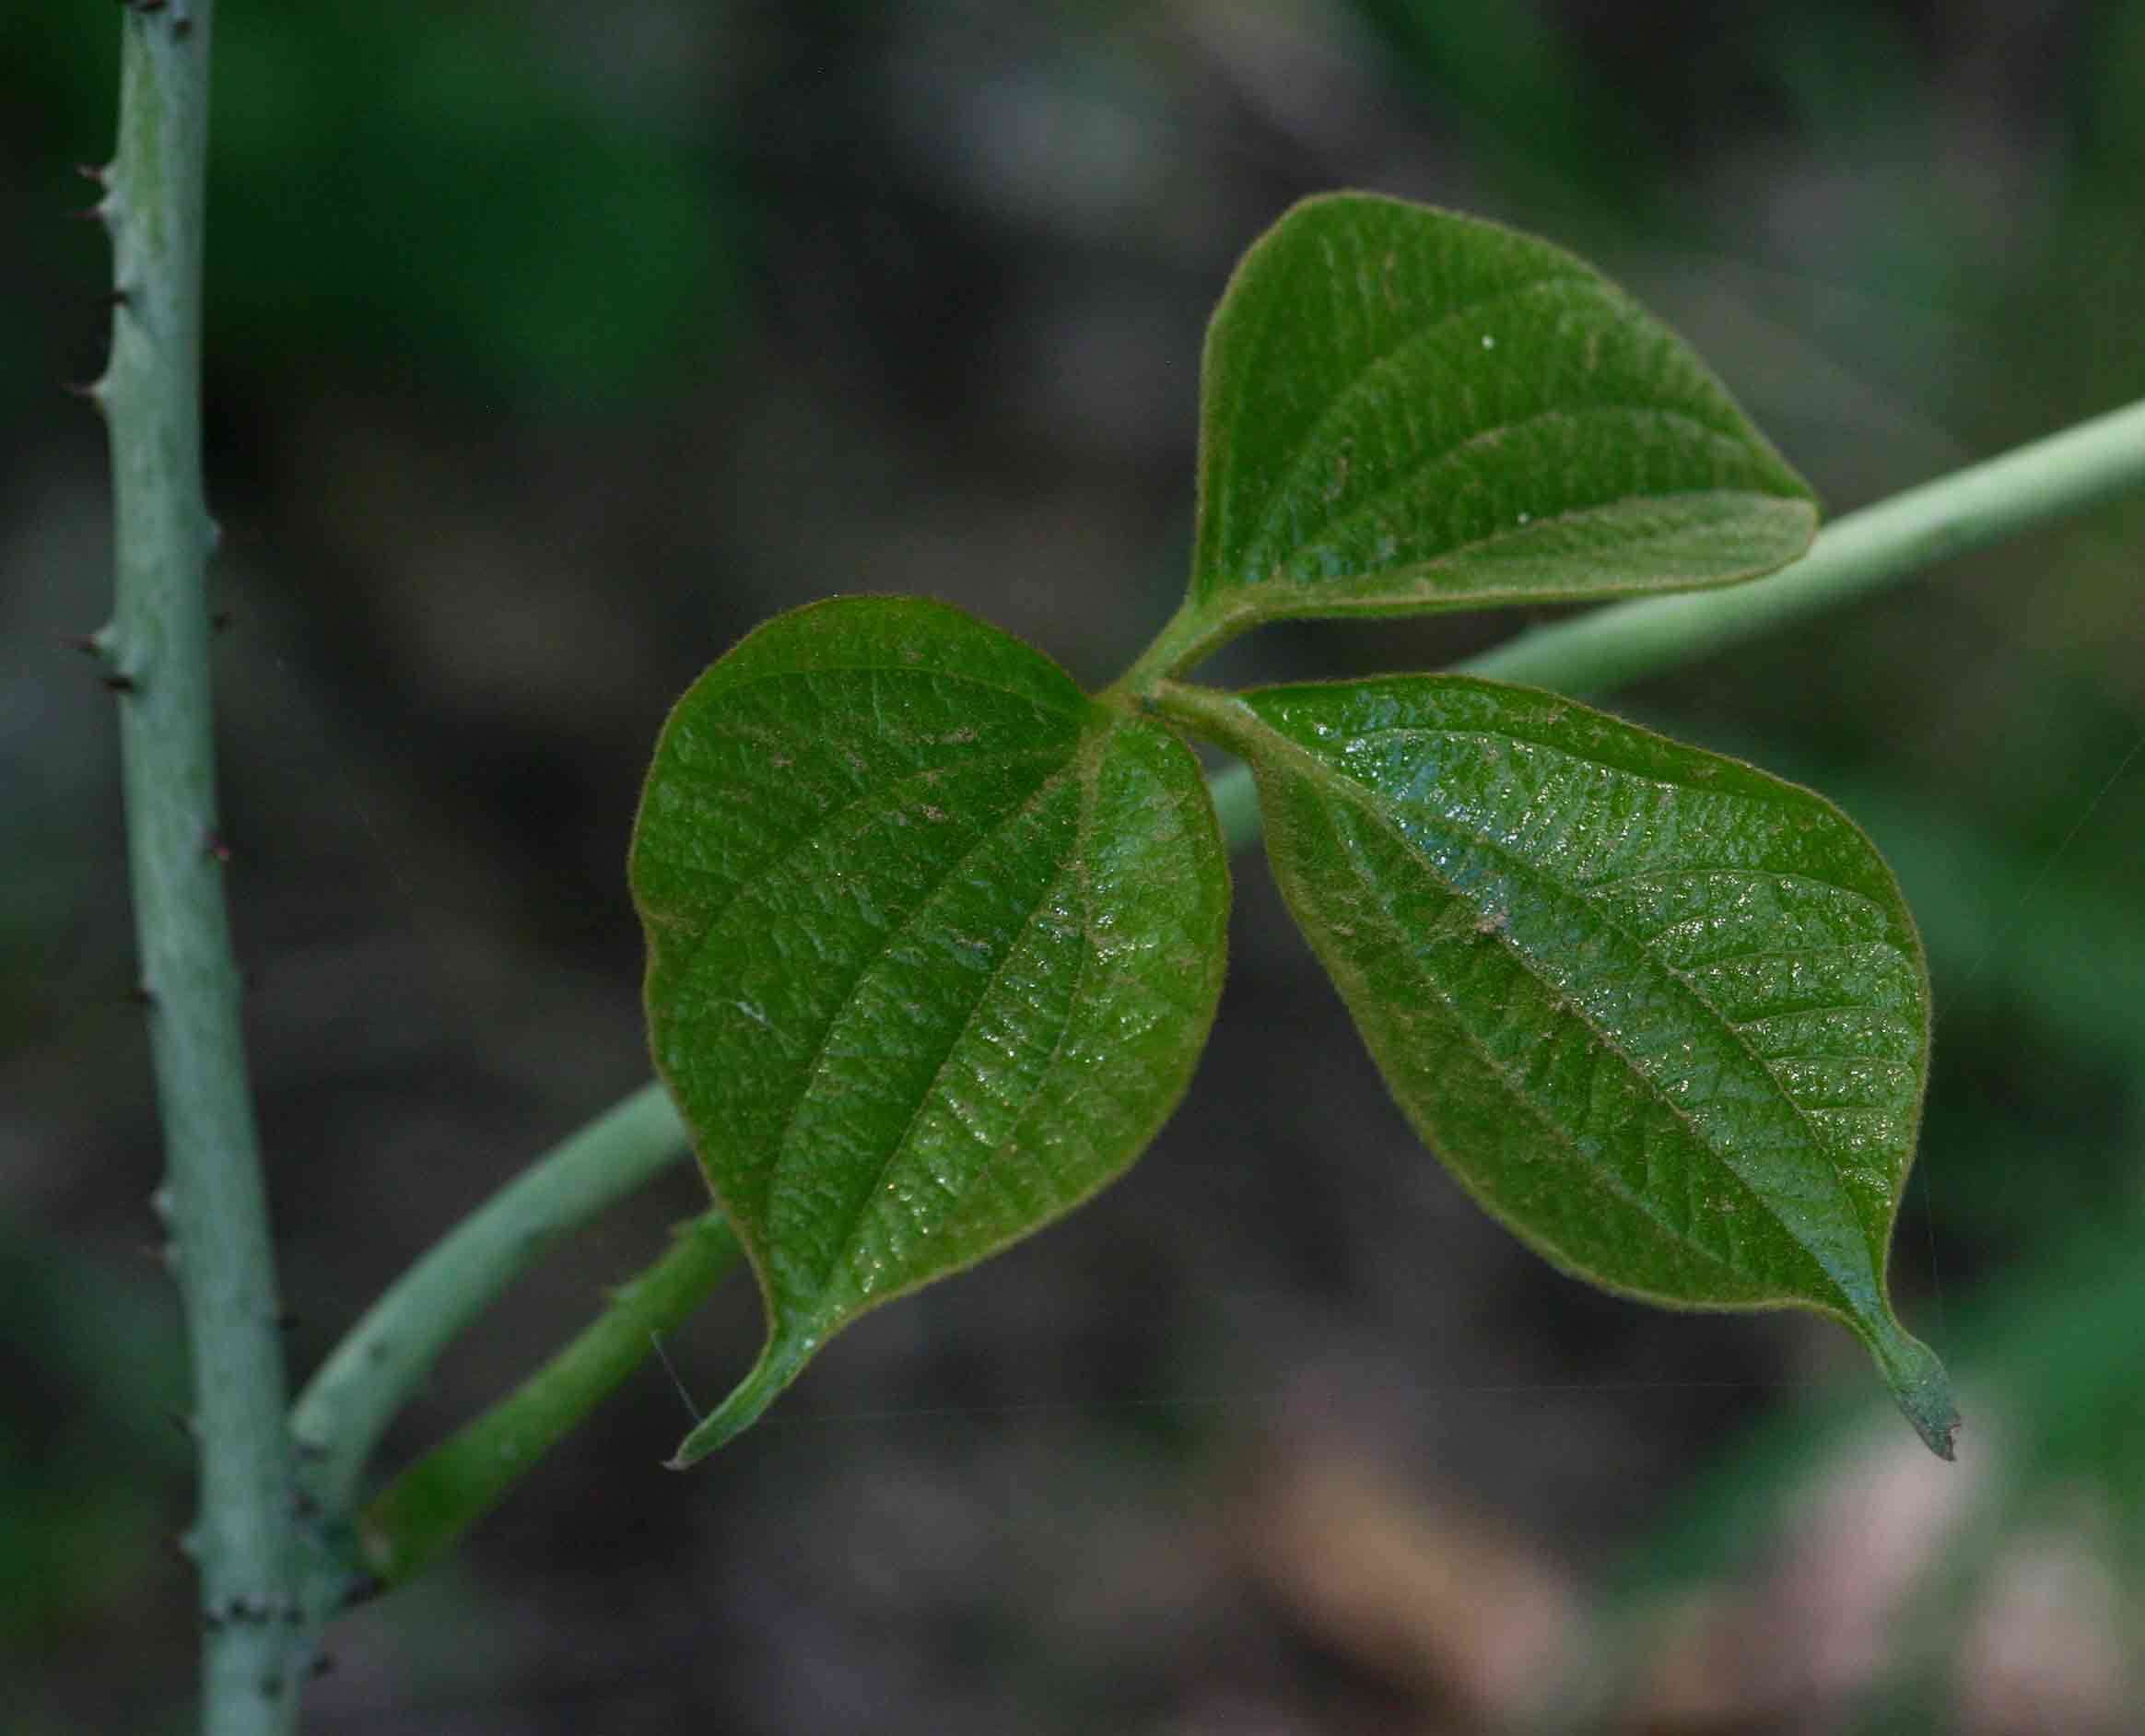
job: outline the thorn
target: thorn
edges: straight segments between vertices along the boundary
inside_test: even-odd
[[[167,1418],[191,1444],[198,1444],[199,1435],[197,1427],[190,1417],[184,1413],[175,1409],[171,1409],[165,1412]],[[234,1613],[239,1613],[234,1606]]]
[[[170,1224],[175,1214],[175,1195],[170,1184],[165,1183],[154,1190],[150,1197],[151,1209],[159,1220],[167,1225]]]
[[[77,163],[75,167],[79,175],[100,188],[108,188],[110,184],[110,171],[107,166],[81,163]]]
[[[127,993],[127,998],[132,1004],[153,1011],[157,1005],[157,998],[154,991],[147,985],[138,983]]]
[[[209,623],[212,633],[219,634],[229,629],[233,622],[232,613],[229,610],[217,610],[211,615]],[[217,533],[220,540],[220,525]]]
[[[101,406],[104,395],[104,385],[100,379],[86,382],[62,381],[61,390],[69,395]]]
[[[198,1560],[199,1543],[198,1532],[190,1529],[170,1536],[170,1546],[178,1555],[190,1562]]]
[[[111,310],[116,310],[127,307],[130,302],[130,294],[125,288],[115,287],[99,294],[95,299],[95,305]]]
[[[109,223],[111,217],[111,205],[109,200],[100,200],[90,205],[73,209],[67,215],[73,220]]]
[[[114,693],[130,695],[138,691],[137,684],[132,676],[115,672],[104,675],[100,678],[103,686]]]
[[[64,634],[59,636],[59,642],[64,647],[88,656],[100,658],[106,654],[106,647],[99,634]]]
[[[204,850],[208,857],[220,864],[228,864],[232,861],[234,852],[229,841],[217,831],[211,829],[205,835]]]

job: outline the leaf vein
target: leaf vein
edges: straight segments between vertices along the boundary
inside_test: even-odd
[[[939,891],[970,861],[1040,804],[1072,768],[1070,761],[1039,783],[1022,803],[997,820],[967,850],[945,865],[920,894],[915,907],[863,956],[818,1037],[812,1056],[800,1072],[800,1087],[779,1132],[769,1144],[775,1157],[768,1181],[770,1193],[782,1179],[789,1143],[827,1053],[827,1047],[876,968],[897,943],[912,932]]]
[[[1449,327],[1502,303],[1517,300],[1560,284],[1588,284],[1597,281],[1584,269],[1543,274],[1472,299],[1440,315],[1425,324],[1406,329],[1395,342],[1360,364],[1355,373],[1328,403],[1284,461],[1268,504],[1246,541],[1247,549],[1262,548],[1273,531],[1276,518],[1297,486],[1307,463],[1314,458],[1330,427],[1362,396],[1373,389],[1380,377],[1401,364],[1411,351],[1441,336]]]
[[[731,907],[803,847],[834,828],[843,817],[891,796],[897,798],[890,806],[897,806],[911,787],[937,777],[958,775],[978,768],[1031,758],[1061,759],[1055,749],[1028,748],[977,757],[946,766],[925,768],[888,781],[872,780],[859,793],[815,815],[803,829],[787,836],[738,877],[738,885],[731,897],[706,921],[710,932],[727,917]],[[668,870],[716,879],[733,877],[722,869],[667,852],[650,851]]]
[[[1494,937],[1547,991],[1568,1015],[1585,1026],[1647,1085],[1653,1100],[1687,1125],[1694,1141],[1716,1158],[1726,1174],[1738,1173],[1679,1104],[1657,1089],[1650,1074],[1537,961],[1501,928]],[[1652,959],[1660,970],[1682,984],[1690,997],[1768,1078],[1782,1103],[1804,1130],[1812,1150],[1823,1159],[1814,1168],[1832,1184],[1853,1224],[1862,1226],[1827,1143],[1756,1049],[1694,984],[1663,960]],[[1462,905],[1468,902],[1460,890],[1383,807],[1370,790],[1275,732],[1290,751],[1309,761],[1330,783],[1343,785],[1352,804],[1399,840],[1412,859]],[[1495,839],[1454,820],[1445,820],[1450,831],[1507,862],[1518,875],[1562,893],[1531,862]],[[1788,1219],[1767,1205],[1766,1210],[1840,1290],[1844,1300],[1849,1292]],[[1604,916],[1604,922],[1641,949],[1642,956],[1654,958],[1638,939]],[[1866,1229],[1862,1237],[1864,1248],[1882,1270],[1881,1251],[1869,1249]]]
[[[1655,405],[1619,403],[1589,405],[1548,407],[1510,421],[1477,429],[1434,452],[1420,455],[1396,472],[1386,484],[1340,515],[1323,520],[1309,537],[1297,541],[1285,554],[1293,557],[1317,543],[1329,543],[1364,519],[1383,510],[1395,495],[1417,486],[1440,468],[1464,456],[1471,448],[1544,422],[1574,423],[1604,416],[1646,418],[1694,428],[1708,440],[1744,456],[1748,451],[1741,441],[1689,413]],[[1382,569],[1400,573],[1428,573],[1453,563],[1459,557],[1563,520],[1573,519],[1631,500],[1654,501],[1717,494],[1765,493],[1762,489],[1706,487],[1665,492],[1620,493],[1604,499],[1570,507],[1520,527],[1504,528],[1448,546],[1425,558]],[[1254,570],[1271,564],[1263,547],[1249,563]]]
[[[831,1284],[838,1270],[859,1250],[862,1230],[875,1198],[885,1186],[897,1163],[906,1155],[928,1108],[937,1096],[962,1045],[976,1026],[1044,905],[1063,884],[1073,864],[1070,862],[1044,886],[1024,918],[1018,933],[995,962],[954,1035],[897,1139],[891,1144],[870,1186],[860,1194],[856,1208],[838,1239],[821,1281],[823,1290]],[[976,1185],[980,1170],[955,1197],[962,1197]]]

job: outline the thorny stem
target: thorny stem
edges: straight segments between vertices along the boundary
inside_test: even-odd
[[[205,569],[215,534],[203,499],[200,440],[200,325],[212,0],[123,14],[118,146],[100,209],[114,248],[114,317],[110,365],[89,393],[109,419],[114,498],[115,606],[111,625],[90,638],[119,702],[123,796],[137,947],[168,1167],[155,1202],[168,1223],[186,1331],[201,1465],[199,1520],[187,1543],[201,1574],[204,1628],[202,1729],[211,1736],[279,1736],[295,1729],[298,1677],[313,1642],[297,1600],[298,1544],[274,1256],[240,1017],[240,984],[230,944],[217,827]]]

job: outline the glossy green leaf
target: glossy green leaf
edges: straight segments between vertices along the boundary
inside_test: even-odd
[[[1225,861],[1195,759],[1158,723],[1091,699],[1037,651],[955,610],[922,600],[847,598],[787,614],[748,637],[688,690],[662,733],[634,835],[630,880],[650,943],[646,1003],[656,1065],[680,1106],[708,1179],[756,1268],[769,1322],[768,1344],[753,1373],[680,1449],[688,1462],[746,1427],[836,1330],[868,1308],[980,1259],[1069,1210],[1130,1166],[1179,1100],[1211,1024],[1223,972],[1228,888]]]
[[[1693,351],[1588,265],[1555,246],[1481,220],[1378,196],[1336,194],[1298,204],[1247,253],[1213,321],[1205,346],[1199,526],[1190,609],[1209,639],[1262,619],[1575,601],[1745,580],[1784,565],[1806,549],[1818,518],[1808,487],[1757,432]]]
[[[1254,766],[1276,878],[1411,1121],[1483,1205],[1558,1264],[1606,1286],[1670,1304],[1717,1308],[1803,1303],[1843,1319],[1870,1347],[1900,1403],[1933,1449],[1948,1458],[1954,1416],[1941,1366],[1892,1316],[1883,1284],[1891,1231],[1913,1151],[1928,1057],[1928,996],[1918,938],[1889,870],[1854,824],[1816,794],[1549,694],[1469,678],[1424,676],[1266,689],[1237,697],[1166,686],[1165,709],[1245,756]]]

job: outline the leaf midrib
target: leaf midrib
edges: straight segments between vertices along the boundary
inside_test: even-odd
[[[882,824],[901,805],[897,800],[888,806],[884,800],[948,770],[970,770],[991,765],[1011,765],[1025,759],[1059,758],[1055,748],[1030,748],[979,757],[957,767],[928,768],[887,782],[871,782],[856,796],[817,815],[805,828],[785,839],[772,852],[753,866],[695,937],[684,956],[669,961],[669,968],[688,980],[697,968],[700,957],[741,904],[797,855],[837,830],[841,822],[859,816],[861,810],[871,810],[864,817],[868,826]],[[667,869],[714,873],[676,858],[667,858],[664,864]]]
[[[1810,1120],[1809,1113],[1764,1056],[1760,1053],[1726,1013],[1709,999],[1690,973],[1659,956],[1643,938],[1600,909],[1581,889],[1563,887],[1544,874],[1532,861],[1498,839],[1446,818],[1434,809],[1426,809],[1439,823],[1466,840],[1494,855],[1559,897],[1576,897],[1595,915],[1602,926],[1635,946],[1642,956],[1687,992],[1691,1002],[1699,1007],[1719,1035],[1759,1068],[1802,1130],[1820,1160],[1817,1167],[1858,1229],[1863,1227],[1822,1132]],[[1593,1031],[1607,1047],[1623,1058],[1635,1075],[1646,1083],[1650,1094],[1689,1128],[1694,1140],[1712,1154],[1724,1170],[1741,1179],[1728,1158],[1676,1103],[1655,1088],[1651,1075],[1625,1052],[1622,1045],[1594,1021],[1590,1015],[1572,1003],[1565,991],[1539,968],[1536,956],[1514,943],[1508,933],[1501,931],[1495,937],[1537,980]],[[1395,823],[1386,822],[1411,849],[1412,856],[1456,897],[1465,904],[1464,895],[1440,874],[1429,858]],[[1794,1237],[1824,1270],[1824,1261],[1799,1237]],[[1862,1245],[1874,1261],[1879,1251],[1870,1248],[1865,1232]],[[1787,1228],[1786,1222],[1775,1212],[1776,1218]]]
[[[1586,285],[1592,280],[1587,272],[1580,270],[1540,274],[1479,297],[1452,309],[1421,326],[1404,327],[1396,341],[1362,361],[1344,385],[1331,396],[1279,467],[1279,475],[1267,503],[1242,545],[1248,550],[1260,547],[1271,538],[1278,514],[1333,424],[1389,372],[1400,366],[1410,351],[1442,335],[1447,328],[1486,310],[1564,283]],[[1232,440],[1242,422],[1245,393],[1236,393],[1231,416]]]
[[[938,1095],[946,1073],[1036,921],[1037,914],[1064,884],[1070,873],[1077,874],[1084,826],[1077,829],[1072,850],[1030,907],[1002,956],[996,961],[949,1042],[899,1135],[890,1146],[870,1185],[859,1196],[858,1207],[841,1232],[821,1281],[819,1299],[823,1305],[839,1272],[856,1254],[873,1204],[910,1144],[925,1113]],[[1067,1010],[1050,1055],[1037,1075],[1046,1080],[1062,1048],[1063,1030],[1071,1022],[1085,968],[1087,949],[1083,923],[1083,958],[1067,1000]],[[987,1171],[990,1157],[960,1191],[959,1198],[968,1197]],[[1039,790],[1032,800],[1039,800],[1047,790]],[[992,1158],[1004,1141],[994,1144]]]
[[[1796,816],[1789,805],[1764,785],[1728,788],[1706,781],[1681,780],[1578,748],[1541,733],[1392,723],[1348,730],[1351,744],[1389,738],[1483,742],[1507,748],[1516,745],[1534,747],[1572,763],[1650,785],[1659,791],[1707,801],[1745,803],[1794,824]],[[1642,881],[1698,874],[1733,874],[1816,887],[1849,897],[1875,911],[1884,924],[1886,944],[1893,944],[1893,921],[1883,902],[1860,886],[1848,886],[1800,870],[1755,869],[1743,864],[1724,863],[1644,869],[1588,881],[1575,890],[1588,897]],[[1438,677],[1457,689],[1494,693],[1514,691],[1509,686],[1469,677]],[[1334,774],[1360,786],[1361,780],[1335,769]],[[1737,771],[1748,773],[1748,768],[1727,761]]]
[[[1057,1069],[1080,1011],[1080,1003],[1097,951],[1094,938],[1094,902],[1091,850],[1095,811],[1097,804],[1102,760],[1119,725],[1097,731],[1083,743],[1077,766],[1082,780],[1082,794],[1072,860],[1082,912],[1080,957],[1067,998],[1065,1017],[1061,1023],[1049,1056],[1037,1074],[1037,1084],[1014,1125],[1014,1135],[996,1143],[969,1182],[963,1200],[974,1199],[1004,1155],[1019,1146],[1018,1133],[1026,1124],[1026,1117]]]
[[[1689,1127],[1692,1138],[1726,1173],[1752,1191],[1763,1208],[1837,1289],[1843,1305],[1855,1309],[1851,1293],[1818,1250],[1812,1248],[1694,1124],[1682,1108],[1658,1090],[1651,1076],[1558,985],[1541,973],[1532,956],[1501,933],[1494,937],[1528,972],[1612,1052],[1619,1056],[1653,1099]],[[1396,821],[1377,794],[1271,726],[1252,713],[1257,726],[1280,744],[1285,756],[1309,769],[1305,776],[1363,814],[1401,845],[1405,861],[1414,862],[1455,900],[1465,906],[1467,898],[1436,868]],[[1776,1073],[1728,1019],[1688,982],[1682,983],[1691,997],[1716,1024],[1763,1071],[1822,1157],[1817,1167],[1855,1229],[1865,1254],[1870,1254],[1866,1231],[1823,1140]],[[1455,829],[1527,872],[1527,877],[1541,880],[1533,863],[1513,854],[1499,842],[1456,826]],[[1646,953],[1643,942],[1604,917],[1603,922]],[[1657,960],[1658,967],[1682,982],[1681,973]],[[1552,891],[1565,891],[1545,881]],[[1881,1261],[1871,1270],[1881,1273]]]
[[[1534,955],[1515,944],[1506,933],[1491,936],[1524,972],[1547,991],[1559,1007],[1588,1030],[1604,1051],[1614,1056],[1656,1106],[1667,1111],[1684,1129],[1694,1148],[1707,1155],[1719,1174],[1737,1187],[1806,1254],[1814,1268],[1838,1292],[1843,1304],[1853,1307],[1846,1289],[1821,1254],[1799,1237],[1755,1183],[1737,1167],[1678,1102],[1661,1091],[1651,1075],[1615,1036],[1606,1030],[1556,982],[1542,972]],[[1820,1134],[1769,1065],[1743,1046],[1764,1070],[1778,1097],[1785,1102],[1814,1150],[1824,1155],[1819,1167],[1849,1211],[1849,1220],[1859,1229],[1862,1222],[1844,1196],[1843,1186]],[[1410,863],[1421,863],[1455,901],[1467,907],[1467,897],[1431,865],[1415,842],[1366,803],[1357,803],[1358,810],[1368,812],[1401,844]],[[1692,996],[1723,1029],[1737,1036],[1723,1016],[1692,989]],[[1431,982],[1439,981],[1424,966],[1421,974]],[[1455,1004],[1440,985],[1440,997],[1448,1005]],[[1670,976],[1678,976],[1671,967],[1660,966]]]
[[[1266,542],[1254,544],[1242,563],[1255,569],[1294,558],[1308,548],[1333,541],[1365,518],[1385,509],[1396,494],[1418,486],[1441,468],[1464,462],[1473,448],[1546,422],[1579,423],[1603,417],[1657,421],[1692,427],[1708,442],[1726,447],[1741,457],[1750,455],[1747,443],[1685,411],[1657,405],[1617,402],[1575,405],[1549,405],[1516,418],[1479,428],[1439,449],[1413,456],[1382,486],[1342,512],[1322,519],[1311,535],[1269,556]],[[1494,543],[1513,538],[1566,520],[1577,520],[1631,501],[1650,503],[1719,496],[1749,496],[1769,501],[1791,499],[1753,485],[1619,492],[1608,498],[1563,508],[1524,524],[1450,545],[1431,555],[1385,569],[1399,572],[1426,571]],[[1260,537],[1269,535],[1269,526],[1261,524]]]
[[[1071,757],[1037,784],[1019,804],[997,819],[920,892],[916,904],[864,958],[827,1020],[815,1046],[814,1052],[798,1075],[802,1082],[779,1131],[768,1146],[775,1155],[767,1171],[767,1186],[757,1206],[763,1225],[771,1213],[772,1199],[785,1168],[784,1156],[805,1104],[810,1100],[829,1043],[879,964],[898,942],[909,934],[946,885],[966,863],[1000,839],[1004,832],[1034,811],[1075,768],[1077,757]]]
[[[1451,985],[1420,963],[1409,943],[1408,933],[1381,893],[1373,905],[1380,926],[1393,938],[1395,951],[1431,996],[1448,1010],[1449,1025],[1460,1040],[1503,1085],[1509,1098],[1567,1153],[1577,1172],[1657,1226],[1667,1238],[1747,1282],[1763,1277],[1694,1242],[1686,1229],[1669,1220],[1653,1200],[1634,1190],[1611,1169],[1589,1159],[1578,1142],[1577,1132],[1526,1085],[1509,1064],[1491,1049],[1459,1014]],[[1726,1180],[1776,1224],[1778,1217],[1744,1177],[1720,1164]],[[1654,1296],[1672,1303],[1679,1297],[1617,1282],[1614,1286],[1630,1294]],[[1383,827],[1412,861],[1418,852],[1403,834]],[[1603,1038],[1603,1045],[1643,1080],[1623,1051]],[[1518,1225],[1518,1220],[1501,1209],[1490,1207],[1499,1220]],[[1524,956],[1509,948],[1521,969],[1527,969]],[[1811,1262],[1824,1276],[1823,1263],[1811,1254]],[[1703,1149],[1710,1149],[1693,1129],[1693,1136]],[[1547,1241],[1521,1229],[1529,1240]],[[1568,1261],[1571,1257],[1559,1250],[1557,1259]],[[1455,901],[1465,902],[1455,891]]]

